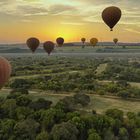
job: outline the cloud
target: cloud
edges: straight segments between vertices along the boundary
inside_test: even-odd
[[[120,7],[122,10],[122,17],[120,21],[121,24],[139,24],[140,22],[140,10],[139,12],[140,6],[140,1],[138,0],[124,0],[120,1],[112,0],[70,0],[72,1],[66,0],[48,0],[47,2],[42,0],[0,0],[0,7],[1,5],[0,13],[4,15],[15,16],[19,17],[19,19],[21,18],[25,18],[28,16],[32,17],[33,16],[40,16],[40,18],[44,15],[55,16],[59,16],[63,17],[64,21],[62,22],[65,22],[72,23],[68,20],[73,19],[74,19],[73,23],[87,22],[91,23],[92,22],[102,22],[101,15],[102,12],[104,8],[113,5]]]
[[[21,22],[27,23],[31,23],[32,21],[33,20],[25,19],[21,19]]]
[[[52,14],[56,15],[64,13],[63,14],[70,12],[68,13],[73,13],[73,11],[77,11],[77,8],[73,6],[65,5],[53,5],[49,7],[49,13]]]
[[[45,15],[49,12],[48,11],[46,8],[42,7],[31,6],[25,5],[21,5],[17,6],[17,11],[21,11],[19,12],[25,16],[38,15]]]
[[[140,31],[129,28],[126,28],[125,30],[133,33],[140,34]]]

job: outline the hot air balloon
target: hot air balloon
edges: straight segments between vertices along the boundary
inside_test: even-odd
[[[84,49],[85,45],[86,38],[81,38],[81,42],[83,43],[82,49],[83,47]]]
[[[62,47],[64,43],[64,39],[61,37],[57,38],[56,40],[58,47]]]
[[[96,38],[92,38],[91,37],[90,42],[92,46],[96,46],[97,42],[98,44],[98,39]]]
[[[114,38],[113,41],[116,45],[118,41],[118,39],[116,38]]]
[[[29,38],[26,43],[29,48],[30,48],[33,53],[34,53],[37,48],[39,47],[40,42],[37,38],[31,37],[33,38]]]
[[[113,27],[117,24],[120,19],[122,14],[120,9],[118,7],[112,6],[110,7],[108,7],[105,9],[104,10],[102,13],[102,18],[105,23],[109,26],[111,31],[113,31]]]
[[[84,44],[86,40],[86,38],[81,38],[82,43]]]
[[[48,53],[49,56],[50,54],[53,50],[55,46],[55,44],[54,43],[50,41],[46,41],[43,45],[44,50]]]
[[[0,89],[4,86],[9,79],[11,74],[11,66],[9,62],[7,61],[9,60],[4,59],[6,58],[0,57]]]

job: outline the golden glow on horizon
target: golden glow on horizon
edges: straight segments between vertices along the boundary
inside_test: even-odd
[[[73,31],[71,28],[67,28],[62,26],[63,27],[57,28],[53,28],[53,31],[51,28],[50,30],[46,28],[45,31],[45,33],[43,33],[47,36],[46,37],[48,36],[48,39],[50,39],[54,41],[55,41],[57,37],[63,37],[65,40],[65,42],[73,42],[71,41],[76,40],[75,37],[76,37],[76,33],[74,32]]]

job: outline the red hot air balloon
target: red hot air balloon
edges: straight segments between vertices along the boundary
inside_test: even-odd
[[[122,14],[120,9],[118,7],[112,6],[110,7],[109,7],[105,9],[104,10],[102,13],[102,18],[105,23],[110,27],[111,31],[113,31],[113,27],[117,24],[120,19]]]
[[[50,54],[53,50],[55,46],[55,44],[54,43],[50,41],[46,41],[43,45],[44,50],[48,53],[49,56]]]
[[[7,61],[9,60],[4,59],[6,58],[0,57],[0,90],[2,88],[9,79],[11,74],[11,66],[9,62]]]
[[[30,48],[33,53],[34,53],[37,48],[39,47],[40,42],[37,38],[31,37],[33,38],[29,38],[26,42],[27,46]]]
[[[60,47],[62,47],[64,43],[64,39],[61,37],[60,37],[56,39],[57,45]]]

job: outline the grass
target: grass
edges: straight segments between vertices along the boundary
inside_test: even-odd
[[[136,101],[132,101],[120,99],[106,98],[102,96],[95,96],[91,95],[90,98],[91,98],[91,102],[90,103],[87,107],[83,108],[85,110],[92,111],[93,109],[97,111],[97,113],[103,113],[108,109],[112,108],[116,108],[121,110],[125,112],[125,113],[130,111],[131,112],[139,112],[140,110],[140,102]]]
[[[129,82],[129,84],[133,87],[135,87],[140,88],[140,83],[134,82]]]
[[[108,109],[112,108],[116,108],[121,110],[125,112],[140,112],[140,103],[139,101],[135,101],[125,100],[117,98],[107,98],[103,96],[95,95],[89,95],[91,100],[90,104],[88,106],[84,107],[79,107],[78,109],[83,111],[90,112],[93,110],[96,110],[98,114],[99,113],[103,113]],[[55,104],[61,99],[62,99],[67,96],[71,96],[74,94],[72,93],[58,94],[49,92],[39,91],[30,91],[29,98],[31,98],[33,100],[37,100],[39,98],[43,98],[47,100],[49,100],[53,102],[53,104]],[[0,92],[0,96],[2,97],[6,97],[8,95],[9,91],[5,90],[1,90]]]
[[[90,104],[87,107],[81,108],[78,109],[86,111],[89,112],[91,112],[93,109],[97,111],[97,113],[104,113],[107,109],[114,108],[120,109],[124,111],[125,113],[130,111],[131,112],[140,112],[140,102],[136,101],[125,100],[121,99],[117,98],[119,99],[107,98],[102,96],[94,95],[89,95],[91,100]],[[31,97],[34,101],[35,100],[39,98],[43,98],[47,100],[49,100],[53,102],[53,104],[55,104],[61,99],[62,99],[67,96],[71,96],[74,94],[70,93],[72,94],[69,93],[65,94],[57,94],[41,92],[37,93],[38,92],[34,92],[30,93],[30,99]]]
[[[9,90],[5,89],[1,89],[3,90],[0,90],[0,97],[5,98],[6,98],[9,93]]]
[[[107,66],[107,63],[103,63],[105,64],[101,64],[97,67],[96,72],[97,76],[98,75],[105,71]]]
[[[140,83],[138,82],[127,82],[133,87],[140,88]],[[98,82],[105,84],[110,83],[112,82],[111,80],[100,80],[102,81],[98,80]],[[115,82],[116,82],[118,81],[112,81]]]

